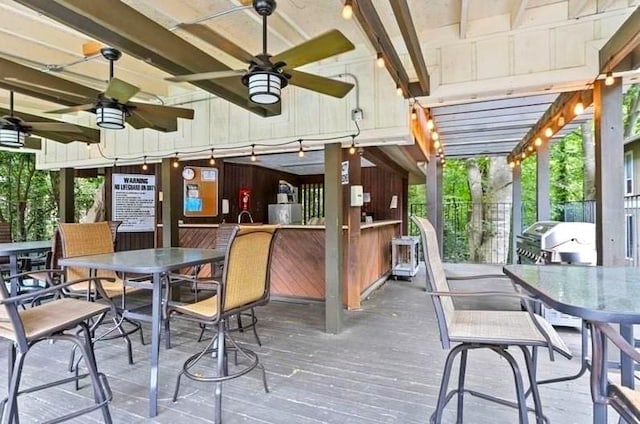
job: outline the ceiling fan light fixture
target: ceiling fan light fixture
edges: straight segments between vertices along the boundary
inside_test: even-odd
[[[287,80],[281,75],[275,72],[264,70],[255,70],[244,77],[243,79],[249,90],[249,98],[253,103],[260,104],[275,104],[281,101],[281,89],[287,85]]]
[[[24,146],[26,133],[22,132],[17,129],[9,127],[0,127],[0,146],[15,148],[20,148]]]
[[[125,125],[125,111],[116,104],[104,104],[106,105],[99,104],[96,109],[96,123],[100,128],[109,129],[124,129]]]

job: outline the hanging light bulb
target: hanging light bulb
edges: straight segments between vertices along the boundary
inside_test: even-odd
[[[438,152],[441,153],[443,153],[443,148],[442,145],[439,149],[438,147]]]
[[[531,152],[534,150],[533,146],[529,145],[528,145],[527,149],[530,153]]]
[[[376,58],[376,63],[379,68],[383,68],[385,65],[385,60],[382,53],[380,52],[378,52]]]
[[[514,161],[509,161],[509,166],[510,168],[514,168],[515,166],[515,165]]]
[[[398,96],[403,96],[404,93],[402,88],[400,84],[397,84],[396,87],[396,92]]]
[[[411,120],[413,121],[417,120],[417,112],[415,106],[413,106],[411,110]]]
[[[210,165],[215,165],[216,161],[215,160],[214,154],[214,150],[212,147],[209,162]]]
[[[611,71],[610,71],[606,73],[605,84],[606,86],[610,86],[614,84],[615,80]]]
[[[179,163],[178,152],[177,153],[176,151],[174,160],[172,164],[172,165],[174,168],[178,168],[179,167]]]
[[[578,102],[577,102],[574,108],[574,111],[575,115],[579,115],[583,113],[584,111],[584,106],[582,102],[580,101]]]
[[[86,148],[87,150],[91,150],[92,147],[90,143],[88,141],[86,144]]]
[[[431,138],[435,141],[435,140],[439,140],[439,134],[438,132],[434,130],[431,134]]]
[[[347,20],[351,19],[353,15],[353,11],[352,0],[345,0],[345,2],[342,11],[342,17]]]
[[[302,140],[299,140],[299,146],[298,155],[301,159],[302,158],[305,156],[304,148],[303,150]]]
[[[118,158],[116,158],[118,157],[114,158],[113,167],[114,169],[117,165]]]
[[[563,115],[560,115],[558,118],[558,126],[561,127],[565,125],[565,119]]]
[[[551,127],[547,127],[545,130],[545,133],[544,133],[547,138],[551,137],[553,135],[553,131]]]
[[[539,137],[537,137],[534,142],[535,146],[538,147],[542,145],[542,139]]]
[[[350,153],[352,155],[356,153],[355,138],[356,137],[352,135],[352,141],[349,150],[349,155]]]
[[[429,118],[426,125],[428,130],[433,130],[435,126],[434,122],[432,118]]]
[[[526,158],[526,152],[522,152],[521,155],[521,156],[523,159]]]
[[[252,162],[256,162],[257,161],[257,157],[255,153],[255,146],[253,143],[251,146],[251,154],[250,159]]]
[[[439,140],[434,140],[434,141],[433,145],[435,149],[436,149],[440,148],[441,144]]]
[[[144,156],[143,159],[142,170],[144,171],[148,170],[148,166],[146,160],[146,156]]]

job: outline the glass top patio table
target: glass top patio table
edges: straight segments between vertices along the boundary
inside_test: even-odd
[[[0,243],[0,257],[7,256],[9,257],[10,265],[9,270],[11,275],[18,274],[18,256],[33,253],[47,252],[47,251],[51,250],[51,240],[45,240],[43,241],[26,241],[22,242]],[[17,295],[17,283],[16,279],[11,279],[11,296]]]
[[[640,324],[640,273],[636,268],[607,266],[538,265],[508,265],[503,268],[506,275],[512,278],[515,283],[550,307],[562,313],[579,317],[588,322],[620,323],[620,334],[632,345],[634,344],[633,324]],[[621,352],[621,382],[626,386],[634,388],[634,364],[628,356]],[[600,424],[607,423],[607,407],[605,403],[598,402],[593,405],[593,422]],[[606,365],[606,348],[604,352],[594,353],[591,357],[603,357]],[[606,387],[606,373],[602,373],[604,381],[600,381],[600,387]]]
[[[222,249],[204,249],[171,247],[124,251],[104,254],[91,255],[60,259],[59,264],[63,267],[82,267],[95,270],[100,269],[112,270],[118,272],[145,274],[153,274],[152,295],[152,339],[150,356],[149,417],[157,416],[158,380],[158,374],[162,289],[162,275],[167,272],[177,270],[181,268],[217,262],[225,258],[226,251]]]

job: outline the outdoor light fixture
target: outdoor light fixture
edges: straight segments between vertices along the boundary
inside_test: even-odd
[[[610,86],[614,84],[615,80],[611,71],[610,71],[606,73],[605,84],[606,86]]]
[[[143,159],[142,170],[144,171],[148,170],[148,166],[146,161],[146,157],[145,155]]]
[[[342,11],[342,17],[347,20],[351,19],[353,15],[353,11],[352,0],[345,0],[345,2]]]
[[[299,140],[299,145],[298,156],[301,158],[303,158],[305,155],[302,143],[302,140]]]
[[[12,127],[6,126],[0,126],[0,145],[6,147],[19,148],[23,147],[25,142],[25,133],[18,130]]]
[[[249,88],[249,98],[253,103],[260,104],[274,104],[279,102],[281,98],[281,89],[287,85],[287,79],[275,72],[264,70],[255,70],[243,77],[243,83]]]
[[[349,154],[353,155],[354,154],[356,153],[355,138],[355,136],[352,136],[352,141],[349,150]]]
[[[538,147],[542,145],[542,139],[539,137],[537,137],[534,142],[535,146]]]
[[[565,119],[563,115],[560,115],[558,118],[558,126],[561,127],[565,125]]]
[[[253,143],[251,146],[251,154],[250,159],[252,162],[256,162],[257,160],[257,158],[255,152],[255,146]]]
[[[96,122],[97,126],[107,129],[123,129],[125,126],[125,111],[116,103],[112,103],[110,104],[99,104],[95,111],[96,115]]]
[[[378,52],[376,58],[376,63],[379,68],[383,68],[385,65],[385,60],[382,53],[380,52]]]
[[[435,126],[434,122],[432,118],[429,118],[426,125],[429,131],[433,130]]]
[[[215,165],[216,161],[215,160],[214,154],[214,150],[212,147],[209,162],[210,165]]]
[[[584,107],[583,103],[579,101],[580,102],[577,102],[574,108],[574,111],[575,115],[579,115],[583,113],[584,111]]]
[[[551,137],[553,135],[553,131],[550,126],[545,129],[545,133],[544,133],[546,137]]]
[[[172,164],[172,165],[174,168],[178,168],[179,167],[179,163],[178,154],[176,151],[174,160]]]

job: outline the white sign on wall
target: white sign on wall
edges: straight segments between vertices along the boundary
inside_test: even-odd
[[[155,223],[155,187],[156,183],[154,175],[134,174],[112,174],[112,220],[118,220],[123,222],[118,229],[119,232],[149,232],[154,231]]]

